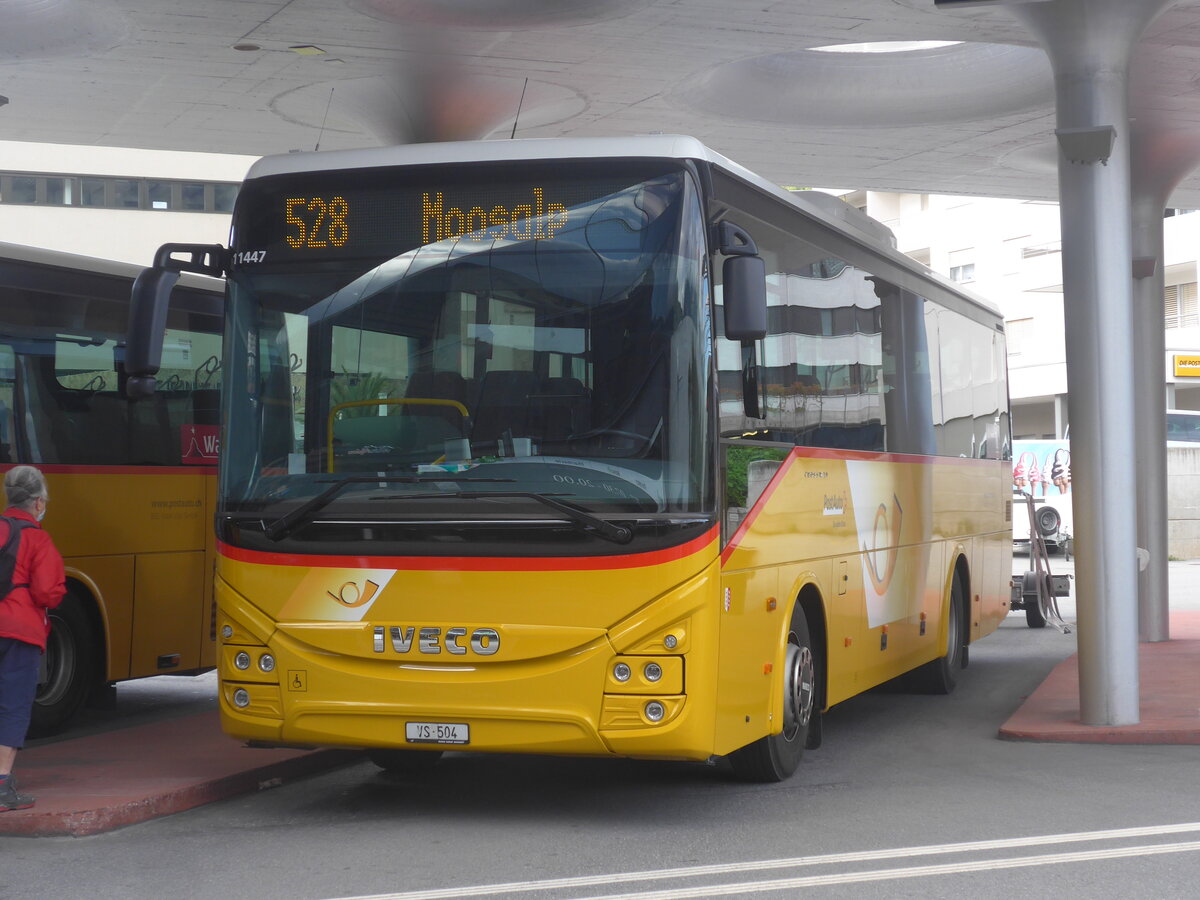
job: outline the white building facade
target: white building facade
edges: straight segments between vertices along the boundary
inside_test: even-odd
[[[0,241],[149,266],[158,247],[165,242],[227,243],[233,202],[240,183],[255,157],[0,141]]]
[[[1014,439],[1063,437],[1068,425],[1059,210],[1055,203],[934,195],[857,192],[843,197],[894,230],[900,250],[1000,307],[1005,317],[1008,343],[1009,384]],[[1168,408],[1200,409],[1200,309],[1197,304],[1197,260],[1200,256],[1200,215],[1173,214],[1164,219],[1166,284],[1163,312],[1167,351],[1164,403]]]

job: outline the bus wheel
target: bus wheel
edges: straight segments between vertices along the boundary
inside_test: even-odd
[[[964,623],[964,593],[960,578],[957,574],[953,578],[951,596],[948,610],[947,641],[944,655],[922,666],[913,672],[915,688],[922,692],[932,694],[949,694],[956,688],[960,670],[966,666],[967,652]]]
[[[815,722],[818,691],[818,669],[805,614],[798,604],[794,609],[785,652],[783,695],[783,728],[780,734],[766,736],[732,753],[729,758],[735,775],[742,780],[757,782],[778,782],[790,777],[797,769],[806,746],[815,746],[810,740],[810,731],[820,726]]]
[[[48,612],[51,630],[41,662],[29,733],[33,738],[59,732],[77,713],[97,680],[95,669],[96,661],[92,629],[82,602],[75,594],[68,592],[58,607]]]
[[[367,757],[377,766],[389,773],[398,775],[426,773],[433,768],[442,755],[442,751],[433,751],[375,748],[367,750]]]

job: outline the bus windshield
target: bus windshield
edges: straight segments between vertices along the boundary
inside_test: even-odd
[[[690,176],[657,163],[654,171],[575,172],[560,162],[558,177],[516,166],[308,173],[300,185],[285,176],[246,184],[235,215],[226,388],[228,410],[220,504],[232,539],[270,547],[307,536],[320,552],[408,529],[435,525],[547,520],[593,537],[613,533],[587,524],[607,517],[654,520],[711,511],[713,503],[707,436],[711,329],[706,298],[703,216]]]

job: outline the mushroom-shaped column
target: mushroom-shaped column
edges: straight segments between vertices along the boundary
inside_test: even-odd
[[[1013,13],[1040,39],[1055,73],[1064,292],[1065,346],[1068,377],[1074,507],[1081,722],[1102,727],[1139,722],[1137,510],[1138,504],[1134,430],[1134,366],[1128,79],[1132,53],[1146,25],[1168,5],[1167,0],[1055,0],[1012,6]]]

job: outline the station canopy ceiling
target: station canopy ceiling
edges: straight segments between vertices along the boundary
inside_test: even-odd
[[[928,0],[213,0],[3,0],[0,56],[0,139],[261,155],[295,150],[338,149],[438,139],[504,139],[518,137],[634,135],[655,132],[689,134],[775,182],[790,185],[1056,199],[1055,95],[1049,63],[1030,34],[1002,4],[940,11]],[[1183,0],[1150,24],[1134,62],[1132,115],[1156,123],[1156,141],[1200,142],[1200,0]],[[1200,207],[1200,176],[1191,175],[1171,200],[1175,206]]]

